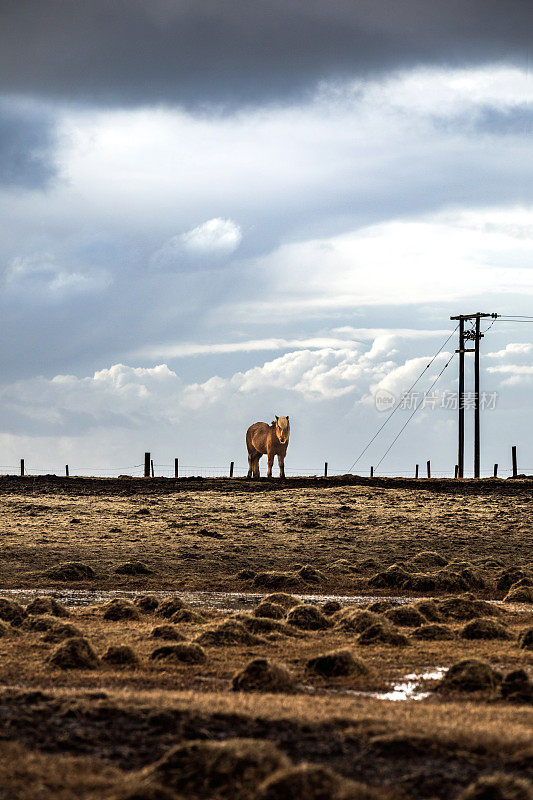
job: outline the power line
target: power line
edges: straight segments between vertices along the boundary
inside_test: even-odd
[[[421,405],[417,405],[412,413],[408,418],[390,445],[381,458],[376,466],[376,470],[390,451],[400,436],[416,413],[421,408],[423,404],[419,404]],[[453,353],[450,358],[444,366],[433,382],[427,393],[429,394],[445,370],[451,362],[455,355],[455,353]]]
[[[350,473],[354,467],[369,448],[400,407],[400,403],[398,403],[391,411],[373,437],[363,449],[356,459],[347,471],[347,473]],[[455,329],[448,337],[411,386],[404,394],[409,394],[414,388],[419,381],[445,347],[456,332],[459,326],[458,324]]]

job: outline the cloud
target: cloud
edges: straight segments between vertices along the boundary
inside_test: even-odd
[[[508,343],[503,349],[485,354],[487,358],[497,359],[501,360],[510,357],[518,357],[523,356],[527,358],[529,355],[533,353],[533,344],[531,343],[521,342],[523,343]]]
[[[240,246],[242,235],[240,227],[232,219],[213,218],[186,232],[171,238],[151,256],[150,261],[152,267],[163,270],[178,270],[182,268],[199,267],[199,261],[205,261],[209,264],[212,260],[218,260],[233,253]]]
[[[105,270],[98,269],[82,272],[58,263],[54,256],[48,253],[26,255],[13,258],[4,273],[4,288],[8,293],[26,301],[36,300],[40,303],[46,299],[53,301],[61,301],[74,295],[98,292],[108,287],[110,283],[110,277]]]
[[[0,98],[0,186],[12,189],[24,189],[28,190],[45,188],[52,183],[57,174],[57,166],[55,162],[56,126],[52,115],[38,106],[30,102],[18,101],[14,99]]]
[[[422,64],[465,64],[524,59],[533,21],[532,5],[521,0],[508,0],[503,14],[501,4],[475,0],[468,3],[407,0],[394,6],[387,0],[366,0],[356,3],[341,0],[302,2],[298,0],[270,0],[260,3],[238,0],[228,4],[212,0],[181,2],[177,0],[137,0],[111,4],[105,0],[72,0],[68,4],[55,0],[32,0],[28,3],[4,3],[0,39],[0,73],[7,91],[111,104],[181,103],[201,107],[207,104],[251,104],[300,95],[322,79],[338,79],[353,75],[365,75]]]

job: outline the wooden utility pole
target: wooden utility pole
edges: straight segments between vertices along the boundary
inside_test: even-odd
[[[151,456],[150,452],[145,452],[144,463],[144,477],[150,477],[150,466]]]
[[[465,374],[464,367],[464,354],[474,352],[474,358],[474,478],[480,478],[480,341],[483,337],[480,328],[482,318],[489,318],[495,319],[500,315],[493,313],[484,313],[478,312],[474,314],[451,316],[450,320],[459,320],[459,347],[456,351],[459,355],[458,415],[458,478],[464,478],[464,412],[465,408],[464,395]],[[465,348],[465,342],[470,340],[474,342],[474,348]],[[465,330],[465,322],[469,323],[474,326]]]

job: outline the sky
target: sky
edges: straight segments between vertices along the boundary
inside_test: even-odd
[[[246,469],[245,431],[252,422],[289,414],[291,426],[287,474],[318,474],[327,460],[330,471],[408,475],[430,458],[434,474],[453,474],[457,445],[457,334],[450,316],[481,311],[517,318],[482,321],[482,472],[490,475],[496,461],[503,476],[511,466],[511,445],[518,445],[519,470],[533,473],[533,326],[533,290],[532,5],[526,1],[386,0],[228,0],[1,0],[0,21],[0,472],[14,472],[23,457],[28,471],[80,474],[139,474],[144,452],[151,451],[157,474],[171,474],[176,456],[183,474],[220,474],[234,461],[238,475]],[[466,470],[472,472],[472,411],[467,409]],[[356,462],[395,404],[398,410]],[[467,356],[467,392],[473,391],[472,356]]]

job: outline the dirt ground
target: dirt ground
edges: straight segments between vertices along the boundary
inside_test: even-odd
[[[533,627],[533,602],[526,599],[533,582],[532,481],[424,481],[347,479],[270,481],[66,480],[0,478],[1,522],[0,609],[0,800],[97,800],[208,800],[381,800],[456,800],[474,782],[496,775],[500,794],[481,789],[468,797],[532,800],[533,644],[525,646],[524,633]],[[270,607],[257,608],[258,598],[237,613],[184,605],[171,618],[160,593],[144,606],[139,598],[154,592],[183,593],[196,590],[264,594],[283,592]],[[12,590],[25,588],[47,597],[70,590],[94,589],[95,602],[80,608],[37,608],[18,602]],[[351,665],[343,674],[313,665],[316,657],[347,650]],[[447,669],[467,659],[474,662],[475,681],[452,683]],[[135,603],[104,604],[98,591],[134,590]],[[299,785],[295,765],[331,769]],[[331,594],[364,596],[357,606],[323,604]],[[117,646],[130,648],[121,664],[108,655]],[[523,598],[504,600],[511,586],[522,583]],[[301,605],[294,595],[315,594],[313,604]],[[420,638],[432,626],[440,626],[435,638]],[[165,639],[153,634],[162,625],[170,626]],[[241,754],[251,739],[253,756]]]

